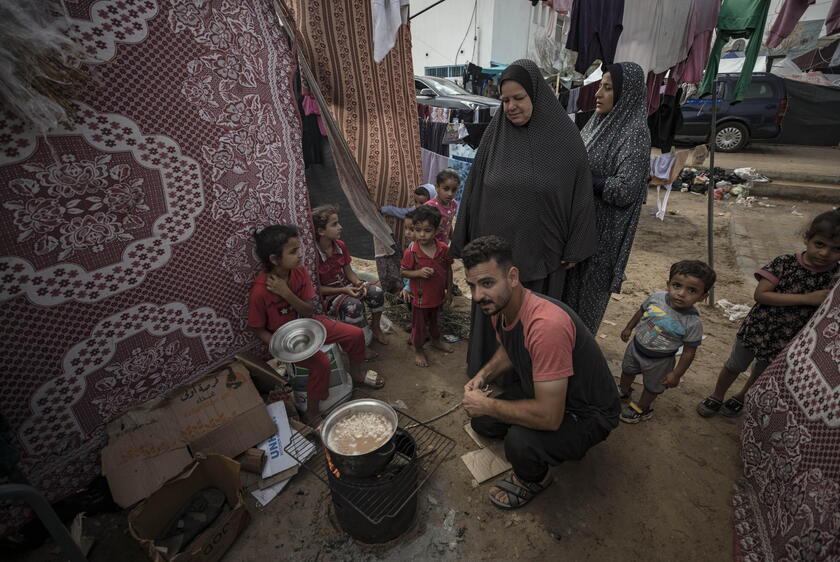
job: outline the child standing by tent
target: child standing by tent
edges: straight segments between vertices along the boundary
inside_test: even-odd
[[[427,334],[431,337],[433,347],[450,354],[453,348],[441,339],[442,334],[438,320],[439,313],[445,301],[451,298],[452,274],[451,265],[453,261],[448,252],[448,245],[434,238],[442,220],[436,208],[428,205],[419,207],[413,213],[413,222],[415,241],[404,253],[401,264],[401,276],[409,278],[412,301],[412,321],[411,340],[415,350],[415,365],[422,367],[428,367],[428,359],[423,349]]]
[[[730,355],[719,374],[714,392],[697,405],[697,414],[709,418],[719,412],[728,417],[738,417],[743,407],[746,393],[773,359],[802,328],[827,296],[840,269],[840,210],[832,210],[821,214],[814,219],[805,235],[806,248],[804,252],[779,256],[754,274],[759,283],[754,294],[755,304],[741,325]],[[754,362],[752,372],[741,391],[723,402],[725,394],[738,376]]]

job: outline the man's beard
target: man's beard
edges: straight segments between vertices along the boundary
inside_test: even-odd
[[[510,299],[510,293],[500,298],[498,303],[494,301],[488,299],[484,299],[481,301],[476,302],[481,308],[482,313],[486,316],[493,316],[501,312],[501,311],[508,303]],[[493,307],[490,309],[486,309],[481,306],[483,305],[490,305]]]

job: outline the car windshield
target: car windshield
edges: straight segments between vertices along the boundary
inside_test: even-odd
[[[443,79],[434,79],[427,77],[423,79],[431,83],[432,83],[437,91],[445,95],[471,95],[467,91],[462,88],[452,81]]]

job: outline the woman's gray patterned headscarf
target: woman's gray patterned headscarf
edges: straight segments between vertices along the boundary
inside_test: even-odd
[[[595,114],[587,123],[581,132],[587,151],[592,175],[599,177],[611,177],[617,175],[622,162],[627,162],[631,151],[647,150],[645,157],[640,160],[649,163],[650,137],[647,120],[645,75],[637,63],[618,63],[623,71],[620,99],[608,114]],[[639,158],[630,158],[631,161],[639,162]]]

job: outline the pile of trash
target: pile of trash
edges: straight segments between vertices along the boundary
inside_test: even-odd
[[[764,183],[772,181],[760,174],[753,168],[739,168],[729,173],[723,168],[715,167],[713,172],[714,186],[714,199],[719,200],[747,197],[754,183]],[[687,167],[681,171],[671,188],[685,192],[691,192],[701,194],[707,194],[711,182],[709,168]]]

